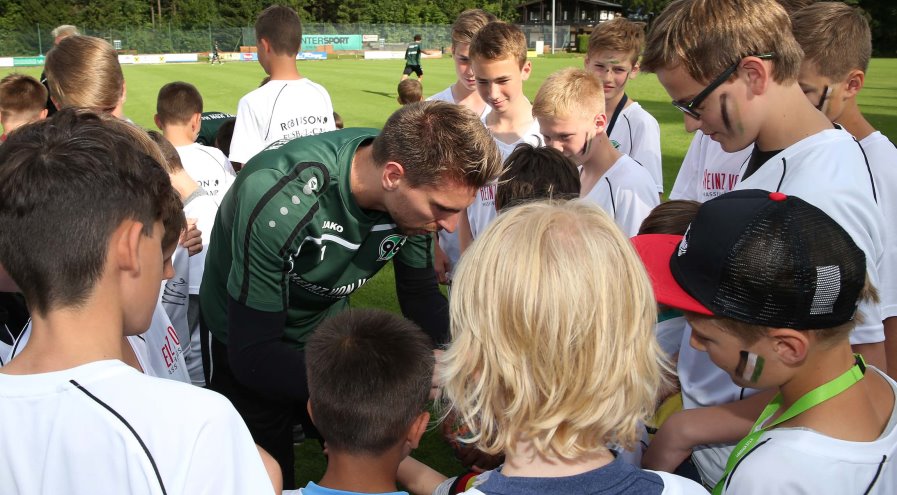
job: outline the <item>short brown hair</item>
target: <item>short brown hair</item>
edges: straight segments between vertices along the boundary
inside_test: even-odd
[[[804,8],[817,2],[817,0],[777,0],[782,6],[790,17],[792,17],[792,23],[793,21],[793,15],[800,10]]]
[[[589,56],[600,50],[616,51],[628,53],[632,64],[636,63],[644,47],[645,41],[645,23],[631,21],[623,17],[619,17],[608,21],[598,24],[589,36],[588,51]]]
[[[184,169],[179,155],[175,147],[160,133],[156,131],[150,130],[148,134],[150,138],[158,147],[164,160],[162,165],[170,175]]]
[[[0,82],[0,110],[4,117],[9,114],[25,115],[30,119],[35,118],[46,107],[47,95],[47,89],[37,80],[29,75],[15,73],[6,76]]]
[[[872,51],[871,34],[869,24],[861,9],[839,2],[820,2],[804,8],[795,13],[792,18],[793,32],[805,55],[804,62],[812,63],[819,74],[835,81],[840,81],[847,77],[851,70],[858,69],[866,73]]]
[[[494,15],[481,9],[467,9],[459,14],[452,26],[451,33],[451,45],[453,53],[458,44],[471,44],[474,37],[478,31],[488,24],[497,20]]]
[[[183,82],[174,82],[164,85],[159,91],[157,99],[156,112],[160,121],[163,126],[171,124],[185,124],[196,115],[203,113],[203,99],[196,87],[189,83]]]
[[[48,52],[45,62],[45,71],[47,75],[50,94],[61,108],[68,107],[86,108],[110,114],[121,102],[123,95],[124,76],[115,51],[109,43],[99,38],[84,36],[69,36],[62,40]]]
[[[648,216],[643,219],[637,235],[652,234],[684,235],[688,227],[695,217],[700,207],[701,203],[691,200],[670,200],[659,205],[652,209]]]
[[[539,89],[533,102],[532,114],[537,118],[593,117],[599,113],[604,113],[605,107],[603,84],[595,74],[578,68],[570,67],[555,72],[548,76]]]
[[[494,21],[484,26],[476,33],[471,42],[470,51],[470,58],[478,58],[492,61],[510,58],[516,59],[521,69],[527,60],[527,44],[525,36],[521,29],[516,26],[500,21]]]
[[[501,210],[534,201],[543,200],[567,200],[579,197],[581,185],[577,166],[560,152],[551,147],[535,147],[524,142],[515,148],[505,162],[505,169],[500,177],[495,194],[495,208]]]
[[[681,67],[697,82],[709,82],[742,57],[773,53],[771,76],[776,83],[796,81],[799,73],[803,53],[792,34],[790,21],[783,7],[774,0],[674,0],[657,18],[648,34],[646,50],[643,55],[641,66],[644,71],[655,72],[659,69]]]
[[[296,55],[301,48],[302,28],[301,20],[295,10],[289,7],[278,5],[271,5],[258,15],[255,25],[256,36],[257,40],[265,39],[271,46],[274,52],[279,55]]]
[[[62,109],[52,118],[25,126],[13,133],[0,149],[0,231],[20,234],[0,236],[0,258],[4,267],[22,290],[33,312],[40,314],[62,307],[78,307],[90,295],[104,271],[110,233],[127,218],[142,223],[144,235],[152,235],[154,221],[170,224],[172,211],[168,206],[181,202],[160,164],[136,146],[131,136],[94,113],[72,109]]]
[[[390,161],[399,162],[404,168],[411,187],[443,185],[445,180],[457,181],[470,187],[479,188],[497,178],[501,171],[501,155],[490,133],[473,112],[461,106],[439,101],[427,101],[405,105],[389,117],[380,134],[373,142],[373,158],[379,167]]]
[[[310,407],[315,425],[331,449],[342,452],[374,455],[381,454],[401,442],[417,417],[425,411],[432,382],[434,359],[430,338],[414,323],[390,312],[371,309],[350,309],[326,320],[319,325],[306,344],[306,359]]]
[[[398,93],[398,99],[400,104],[405,105],[411,103],[422,101],[423,97],[423,89],[421,83],[416,79],[410,79],[410,78],[400,82],[397,89]]]

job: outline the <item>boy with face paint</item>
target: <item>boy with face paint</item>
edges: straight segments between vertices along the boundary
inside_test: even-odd
[[[550,75],[539,89],[533,104],[533,114],[537,119],[547,146],[553,147],[581,166],[581,196],[601,206],[628,238],[635,235],[644,219],[659,202],[653,179],[648,171],[627,155],[620,152],[611,142],[606,133],[607,121],[604,104],[604,93],[601,80],[593,74],[581,69],[567,68]]]
[[[741,432],[744,436],[731,455],[713,494],[751,494],[798,493],[831,494],[854,493],[891,494],[897,490],[897,468],[888,460],[897,454],[897,384],[850,349],[849,334],[861,315],[856,310],[861,300],[877,297],[866,273],[866,257],[847,231],[819,209],[795,196],[759,190],[738,190],[703,204],[684,237],[658,234],[639,235],[633,241],[649,273],[658,303],[682,310],[692,327],[691,345],[703,351],[739,385],[771,389],[776,395],[758,415],[746,419],[753,425]],[[733,418],[733,409],[722,406],[701,411],[705,429]]]
[[[587,55],[584,64],[586,70],[593,73],[600,79],[603,86],[607,116],[606,133],[615,147],[632,158],[650,172],[656,186],[656,192],[660,195],[664,192],[659,124],[656,119],[626,94],[626,83],[636,77],[640,69],[638,61],[645,42],[644,23],[639,23],[620,17],[599,24],[590,35]]]
[[[657,18],[649,36],[641,67],[654,72],[673,100],[673,105],[684,113],[687,131],[700,130],[727,152],[739,151],[753,144],[754,150],[740,172],[735,190],[755,188],[797,195],[835,219],[865,253],[869,278],[875,286],[881,279],[878,271],[885,245],[884,221],[876,203],[876,186],[867,167],[862,150],[850,134],[835,127],[803,95],[797,80],[803,53],[794,38],[786,12],[775,0],[676,0]],[[691,428],[702,423],[688,410],[673,416],[657,435],[643,460],[649,468],[673,469],[691,454],[706,484],[712,486],[721,478],[728,452],[740,437],[735,421],[728,422],[727,427],[717,431],[707,427]],[[864,301],[860,307],[866,318],[850,334],[851,345],[871,363],[885,370],[884,334],[878,302]],[[740,401],[741,395],[711,393],[690,408],[733,403],[732,408],[744,407],[756,416],[763,404],[763,395]],[[725,375],[713,376],[700,377],[709,391],[726,379]]]
[[[865,119],[860,110],[856,97],[863,87],[872,48],[869,24],[861,10],[839,2],[822,2],[801,9],[792,16],[793,32],[805,53],[798,79],[801,88],[809,101],[832,121],[840,125],[858,140],[863,149],[873,176],[877,191],[877,203],[885,218],[886,238],[894,239],[897,234],[897,191],[897,148]],[[897,285],[897,250],[891,249],[885,252],[881,268],[881,282],[878,288],[882,302],[881,308],[886,337],[885,343],[889,376],[897,377]]]

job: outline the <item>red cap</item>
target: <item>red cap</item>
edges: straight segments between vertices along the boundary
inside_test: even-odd
[[[670,268],[670,260],[678,248],[684,236],[677,235],[655,234],[643,234],[631,239],[646,268],[654,290],[655,297],[658,303],[682,310],[712,316],[713,313],[684,290],[675,279]]]

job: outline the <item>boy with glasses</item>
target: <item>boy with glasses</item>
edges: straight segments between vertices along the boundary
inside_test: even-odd
[[[891,240],[897,232],[897,167],[897,149],[888,138],[874,128],[863,116],[857,102],[857,96],[863,87],[872,49],[869,24],[861,10],[839,2],[821,2],[800,10],[792,16],[793,32],[805,53],[798,81],[807,98],[832,121],[840,125],[857,139],[862,146],[876,185],[877,202],[886,220],[885,231]],[[881,267],[881,282],[878,288],[882,299],[881,308],[886,337],[885,343],[889,376],[897,376],[897,301],[895,297],[897,276],[893,271],[897,265],[897,249],[888,249]]]
[[[740,172],[740,181],[734,189],[760,189],[800,196],[839,222],[866,255],[867,267],[873,286],[879,283],[879,264],[883,256],[884,224],[876,203],[876,189],[861,148],[848,132],[837,128],[805,98],[797,82],[803,52],[791,33],[791,24],[785,10],[775,0],[676,0],[657,19],[648,37],[642,68],[654,72],[683,114],[688,131],[700,130],[731,153],[755,144],[752,154]],[[738,400],[740,396],[716,397],[711,393],[701,404],[685,404],[688,409],[670,418],[655,438],[643,460],[649,468],[674,469],[695,448],[694,459],[705,483],[712,487],[720,478],[732,444],[748,429],[765,402],[763,394],[745,400],[743,419],[721,422],[721,430],[703,425],[695,429],[694,408]],[[879,304],[867,301],[860,307],[868,319],[854,329],[849,337],[855,351],[863,354],[867,361],[885,370],[884,335]]]

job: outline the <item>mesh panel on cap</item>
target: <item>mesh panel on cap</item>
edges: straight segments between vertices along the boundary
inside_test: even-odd
[[[713,302],[714,312],[748,323],[772,327],[803,329],[829,328],[851,321],[855,312],[857,299],[865,281],[865,257],[843,229],[818,209],[796,198],[786,202],[772,203],[748,225],[740,239],[731,249]]]

